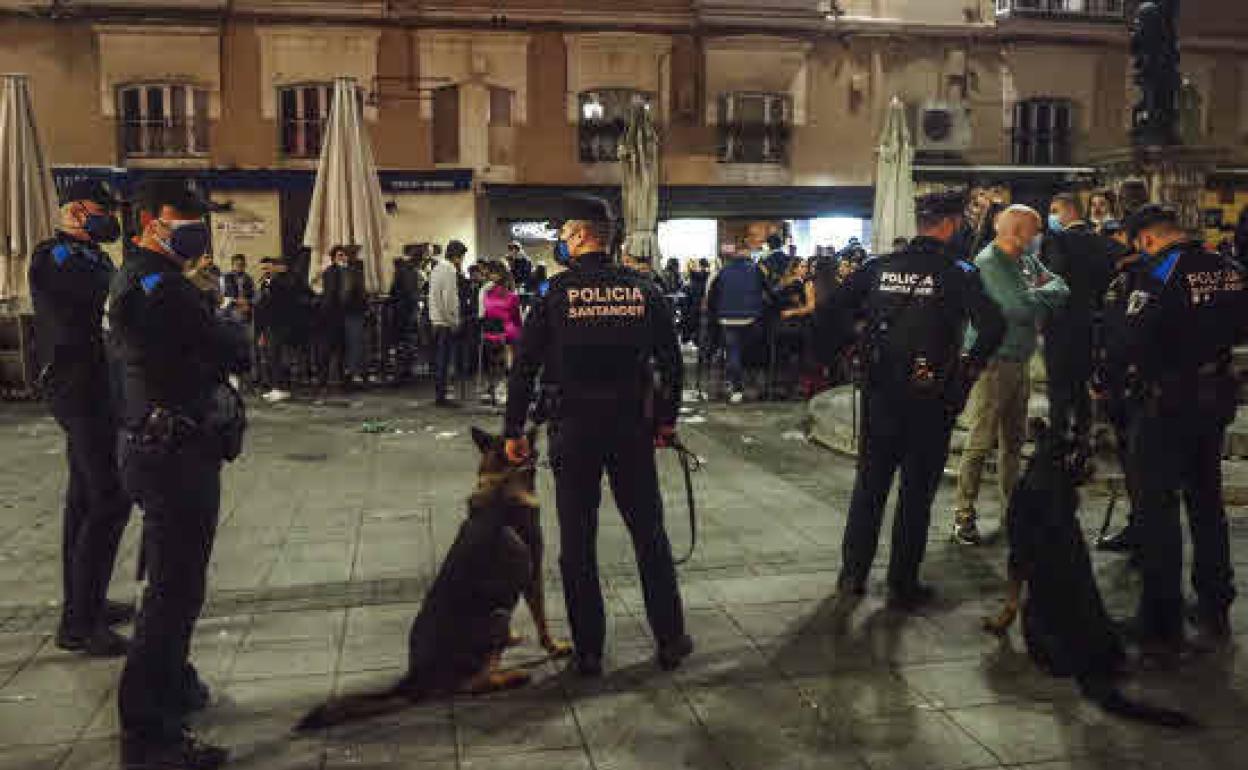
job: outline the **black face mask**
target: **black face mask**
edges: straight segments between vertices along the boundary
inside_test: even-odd
[[[94,243],[114,243],[121,237],[121,228],[117,219],[111,215],[105,214],[87,214],[83,228]]]

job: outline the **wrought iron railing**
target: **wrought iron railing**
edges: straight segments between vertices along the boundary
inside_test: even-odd
[[[996,0],[996,13],[998,17],[1047,18],[1070,20],[1111,21],[1122,21],[1125,17],[1126,0]]]

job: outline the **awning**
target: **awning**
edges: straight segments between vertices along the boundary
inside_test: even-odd
[[[35,246],[52,235],[59,209],[52,177],[38,139],[29,90],[29,81],[26,75],[10,74],[0,76],[0,300],[20,299],[28,296],[27,264]]]

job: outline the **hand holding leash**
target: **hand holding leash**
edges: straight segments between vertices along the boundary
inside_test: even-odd
[[[512,464],[517,466],[522,465],[530,459],[532,454],[532,450],[528,438],[524,436],[514,438],[506,438],[504,448],[507,460]]]

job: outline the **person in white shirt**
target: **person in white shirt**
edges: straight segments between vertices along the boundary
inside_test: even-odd
[[[436,260],[430,277],[428,301],[430,322],[434,330],[435,354],[435,386],[436,406],[446,407],[454,405],[447,397],[447,390],[449,370],[456,346],[456,336],[461,323],[458,281],[463,260],[468,248],[459,240],[452,240],[447,245],[444,256]]]

